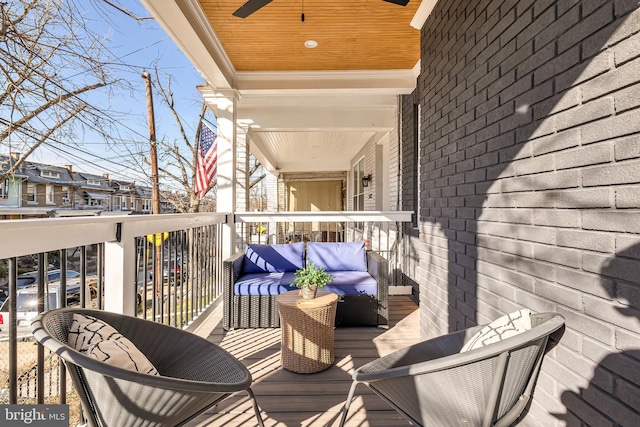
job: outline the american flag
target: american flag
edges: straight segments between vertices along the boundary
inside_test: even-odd
[[[195,195],[201,199],[203,198],[209,188],[210,184],[217,172],[217,134],[206,122],[202,121],[201,126],[199,140],[199,146],[197,160],[197,164],[195,188]]]

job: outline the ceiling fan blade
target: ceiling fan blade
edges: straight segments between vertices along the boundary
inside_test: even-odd
[[[406,6],[409,2],[411,0],[382,0],[384,1],[392,3],[403,6]]]
[[[232,14],[237,17],[245,18],[257,11],[271,2],[273,0],[249,0]]]

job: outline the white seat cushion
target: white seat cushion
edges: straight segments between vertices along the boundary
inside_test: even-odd
[[[471,337],[462,347],[461,352],[469,351],[493,343],[498,342],[523,332],[531,329],[530,310],[524,309],[503,316],[495,320],[483,328]]]
[[[159,375],[156,369],[143,353],[129,340],[108,324],[92,316],[74,314],[68,337],[68,344],[80,352],[102,362],[125,369],[131,370],[152,375]]]

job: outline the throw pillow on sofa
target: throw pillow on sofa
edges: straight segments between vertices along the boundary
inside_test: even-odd
[[[270,245],[266,244],[248,244],[245,253],[245,257],[243,270],[244,274],[257,273],[290,272],[303,267],[305,252],[304,242],[289,244],[274,244]]]
[[[76,350],[102,362],[125,369],[131,370],[152,375],[158,375],[157,370],[142,352],[129,340],[108,324],[92,316],[74,313],[68,336],[68,344]]]
[[[367,266],[365,242],[309,242],[307,249],[309,263],[314,263],[316,267],[320,267],[326,271],[358,271],[367,272]]]
[[[500,317],[484,327],[470,338],[463,346],[460,352],[464,352],[479,348],[489,344],[501,341],[514,336],[531,329],[530,310],[524,309]]]

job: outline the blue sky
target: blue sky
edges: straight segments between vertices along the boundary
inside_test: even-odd
[[[110,177],[140,181],[142,174],[125,166],[132,155],[142,156],[149,153],[145,81],[140,77],[143,70],[152,71],[156,61],[165,81],[168,74],[172,74],[172,87],[178,112],[183,119],[183,123],[192,140],[196,130],[198,116],[202,99],[195,87],[204,82],[200,75],[156,22],[152,20],[137,21],[104,5],[100,14],[93,9],[88,10],[87,17],[92,28],[108,37],[108,43],[120,64],[115,66],[119,75],[131,83],[135,90],[114,92],[91,97],[94,105],[109,105],[116,110],[125,113],[126,118],[120,122],[122,135],[132,142],[111,147],[96,135],[89,133],[82,136],[79,149],[64,147],[64,151],[57,149],[39,149],[29,160],[59,165],[72,164],[75,170],[99,174],[108,173]],[[173,140],[180,137],[172,115],[161,105],[159,96],[154,94],[157,139]],[[137,2],[123,2],[129,10],[139,17],[148,16],[147,11]],[[89,9],[93,2],[86,2]]]

